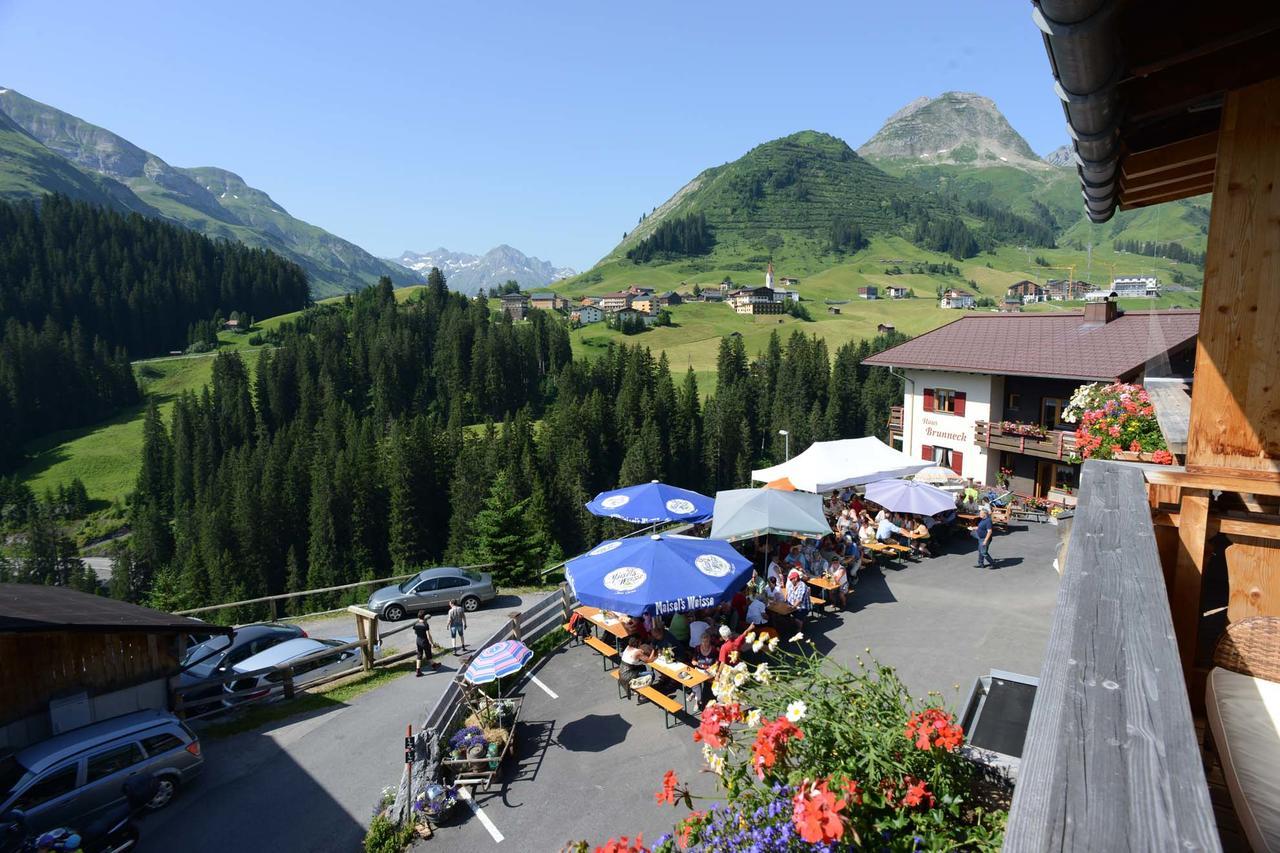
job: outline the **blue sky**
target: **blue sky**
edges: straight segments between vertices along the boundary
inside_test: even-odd
[[[1064,122],[1029,3],[1004,0],[767,3],[745,2],[373,2],[60,2],[0,0],[0,84],[109,128],[177,166],[216,165],[238,173],[297,215],[384,256],[438,247],[477,252],[503,242],[560,264],[586,268],[612,247],[637,219],[705,167],[733,160],[758,143],[804,129],[824,130],[859,146],[894,111],[915,97],[963,89],[989,95],[1040,154],[1065,142]]]

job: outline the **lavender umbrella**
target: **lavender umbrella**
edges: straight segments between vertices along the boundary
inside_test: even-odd
[[[892,512],[929,516],[956,509],[955,496],[936,487],[925,483],[896,479],[888,479],[869,484],[866,488],[866,498]]]

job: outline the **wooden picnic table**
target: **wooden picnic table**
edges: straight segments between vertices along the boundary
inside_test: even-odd
[[[603,631],[606,631],[618,639],[625,639],[631,635],[620,619],[613,617],[606,618],[600,609],[583,605],[575,609],[576,613],[590,621]]]
[[[835,590],[839,589],[840,584],[828,576],[815,576],[806,578],[806,582],[811,586],[821,591],[821,599],[824,604],[830,604],[830,593]]]
[[[786,602],[772,601],[767,604],[766,609],[770,612],[784,616],[789,616],[797,609]]]
[[[668,664],[656,659],[649,664],[654,671],[667,677],[675,682],[682,688],[684,706],[687,711],[692,688],[696,687],[710,679],[710,674],[702,669],[676,661]]]
[[[980,520],[980,516],[976,514],[964,513],[957,513],[956,518],[961,521],[966,521],[977,522]]]

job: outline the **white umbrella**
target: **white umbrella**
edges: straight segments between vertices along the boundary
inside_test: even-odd
[[[944,466],[931,466],[916,473],[912,479],[917,482],[928,483],[946,491],[961,491],[964,487],[964,478],[951,469]]]

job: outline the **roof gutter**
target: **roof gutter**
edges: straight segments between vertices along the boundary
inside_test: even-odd
[[[1062,102],[1089,219],[1096,223],[1104,223],[1113,216],[1117,206],[1120,108],[1117,85],[1123,70],[1120,60],[1114,15],[1119,4],[1114,0],[1033,0],[1033,22],[1041,30],[1055,80],[1055,92]]]

